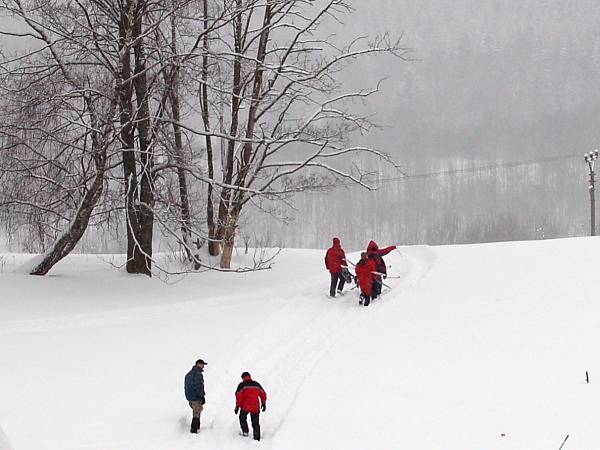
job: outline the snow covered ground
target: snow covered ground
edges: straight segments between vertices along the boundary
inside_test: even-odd
[[[284,250],[272,270],[241,274],[206,272],[165,281],[129,276],[110,265],[111,257],[72,256],[57,266],[50,277],[36,278],[12,272],[26,260],[22,255],[0,255],[0,449],[29,450],[206,450],[259,448],[279,450],[394,449],[419,450],[522,450],[551,449],[584,450],[600,448],[600,305],[596,272],[600,249],[600,238],[443,247],[407,247],[388,255],[391,290],[369,307],[359,307],[355,290],[333,300],[326,297],[329,278],[323,267],[323,250]],[[269,396],[267,412],[261,415],[264,437],[260,444],[238,435],[233,392],[244,369],[264,386]],[[206,360],[205,378],[207,399],[200,435],[189,435],[190,410],[183,396],[183,377],[198,357]]]

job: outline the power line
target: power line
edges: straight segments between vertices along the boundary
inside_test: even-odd
[[[498,163],[459,169],[455,169],[433,172],[428,172],[416,174],[407,174],[402,176],[381,178],[375,181],[379,184],[383,184],[393,182],[401,182],[416,179],[421,179],[457,175],[467,173],[473,173],[480,172],[502,168],[511,168],[555,161],[578,158],[582,155],[576,155],[565,155],[544,157],[526,160]],[[357,183],[346,181],[334,184],[337,186],[352,186]]]
[[[405,181],[410,179],[427,178],[460,174],[465,173],[472,173],[491,170],[501,168],[511,168],[547,162],[577,158],[581,155],[562,155],[560,156],[555,156],[531,159],[529,160],[515,161],[485,165],[460,169],[454,169],[443,171],[433,172],[429,172],[418,174],[412,174],[404,175],[399,177],[383,178],[379,180],[382,183],[396,181]]]

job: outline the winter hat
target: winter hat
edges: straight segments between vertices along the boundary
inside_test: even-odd
[[[245,371],[245,372],[242,373],[241,376],[242,379],[246,378],[250,378],[251,377],[249,373]]]
[[[340,239],[338,237],[334,237],[333,240],[333,245],[340,245]]]

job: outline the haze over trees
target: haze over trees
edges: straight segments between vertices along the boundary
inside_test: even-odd
[[[211,255],[219,254],[226,268],[234,245],[251,246],[325,247],[333,235],[340,235],[348,249],[361,249],[370,238],[402,244],[444,244],[586,235],[589,229],[589,205],[583,153],[598,147],[597,118],[600,114],[600,38],[596,31],[600,5],[592,1],[460,1],[275,2],[268,12],[264,1],[117,2],[115,6],[88,0],[47,19],[74,79],[69,80],[46,47],[30,36],[2,38],[4,110],[0,182],[0,219],[14,250],[48,251],[79,211],[86,217],[86,199],[100,195],[76,251],[129,252],[133,271],[149,272],[151,244],[186,250],[188,258],[196,264],[197,244],[208,243]],[[357,35],[369,37],[354,44],[384,52],[336,66],[333,75],[310,80],[303,76],[356,47],[347,47]],[[304,120],[327,100],[325,91],[356,94],[343,111],[332,108],[303,129]],[[341,150],[377,149],[376,158],[339,153],[332,173],[328,157],[301,174],[295,171],[326,143],[318,157]],[[339,22],[323,15],[314,31],[305,15],[286,16],[276,5],[286,3],[313,13],[328,5],[335,7]],[[306,28],[314,33],[284,59],[292,37]],[[117,98],[117,120],[109,121],[111,103],[120,78],[124,95]],[[10,137],[16,125],[31,141],[16,148]],[[131,79],[115,70],[125,53],[129,56]],[[369,192],[352,186],[348,177],[381,189]],[[26,60],[13,58],[15,50],[40,49]],[[105,179],[100,194],[92,188],[99,173]],[[400,173],[386,161],[387,154],[402,165]],[[349,4],[357,10],[352,15],[336,9]],[[98,158],[104,141],[108,153],[106,162]],[[4,9],[28,4],[5,0]],[[312,49],[312,39],[323,45],[321,54]],[[153,228],[142,226],[151,210]],[[18,73],[18,65],[26,62],[31,70]],[[366,102],[359,98],[379,86]],[[22,160],[36,168],[23,172]],[[127,21],[127,7],[138,11]],[[144,28],[136,39],[135,23]],[[286,75],[277,67],[286,60]]]
[[[343,238],[347,248],[359,250],[372,238],[404,244],[446,244],[580,236],[589,234],[588,170],[582,155],[600,146],[598,119],[600,112],[600,38],[597,32],[600,4],[587,0],[565,1],[485,1],[461,0],[454,2],[425,1],[421,2],[379,0],[357,5],[359,20],[352,24],[353,29],[365,33],[383,29],[402,30],[405,44],[414,50],[414,62],[401,65],[391,59],[382,64],[365,64],[344,78],[352,86],[383,76],[382,94],[365,107],[383,127],[356,141],[381,148],[400,159],[407,177],[401,177],[373,164],[372,168],[381,172],[382,188],[369,194],[344,187],[325,196],[310,194],[297,199],[288,223],[272,225],[270,233],[291,247],[323,248],[335,234]]]

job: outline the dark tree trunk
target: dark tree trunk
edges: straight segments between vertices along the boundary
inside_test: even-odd
[[[179,188],[182,239],[188,260],[193,261],[194,257],[191,251],[192,239],[191,214],[188,191],[186,172],[184,167],[185,163],[182,135],[182,131],[179,123],[181,119],[179,96],[179,60],[177,52],[176,19],[174,14],[171,18],[171,48],[173,60],[172,76],[170,81],[170,85],[167,87],[172,110],[173,122],[173,127],[175,142],[175,150],[177,162],[177,172]]]
[[[80,240],[88,226],[90,217],[102,194],[104,180],[106,160],[106,149],[100,149],[98,154],[94,157],[96,168],[96,174],[92,183],[88,188],[77,211],[74,219],[70,224],[68,229],[53,245],[50,251],[48,251],[40,263],[35,266],[30,273],[32,275],[46,275],[52,267],[71,252]]]
[[[129,8],[129,1],[127,7],[121,10],[120,31],[120,41],[119,50],[124,53],[122,59],[118,76],[121,81],[119,90],[120,123],[121,127],[120,136],[122,148],[122,154],[124,181],[124,186],[127,240],[127,255],[126,270],[130,273],[135,272],[134,259],[136,230],[139,229],[135,207],[136,201],[136,193],[138,188],[137,171],[134,149],[134,129],[132,121],[132,101],[131,60],[127,42],[131,27],[127,12]]]
[[[152,143],[148,87],[146,69],[146,60],[144,42],[142,35],[142,23],[144,15],[145,2],[140,2],[133,28],[135,67],[134,82],[137,104],[137,115],[136,120],[139,145],[140,164],[141,168],[138,197],[139,201],[135,208],[137,212],[138,224],[132,264],[133,273],[139,273],[151,276],[153,243],[154,205],[154,161]]]
[[[209,46],[208,21],[208,0],[204,0],[203,5],[203,26],[204,30],[203,43],[202,75],[201,92],[201,104],[202,116],[204,128],[207,133],[205,138],[207,155],[208,169],[208,176],[211,181],[208,185],[207,192],[207,205],[206,209],[207,217],[208,235],[209,239],[208,244],[208,251],[211,256],[217,256],[220,252],[220,244],[218,240],[217,231],[214,215],[213,192],[214,168],[212,139],[210,135],[209,103],[208,100],[208,54]]]
[[[138,112],[136,117],[140,147],[141,172],[139,178],[135,153],[135,133],[132,100],[134,86],[132,81],[131,58],[127,41],[141,35],[141,10],[136,10],[131,24],[128,13],[131,9],[130,0],[121,12],[120,33],[120,51],[124,52],[121,63],[119,77],[122,83],[119,90],[120,108],[121,138],[125,191],[127,242],[127,256],[126,269],[128,273],[139,273],[151,275],[153,208],[153,194],[147,192],[152,183],[152,160],[148,152],[148,137],[149,121],[148,106],[145,94],[146,81],[145,74],[136,78],[135,86],[138,103]],[[136,74],[140,73],[143,63],[143,48],[140,38],[135,45]]]

